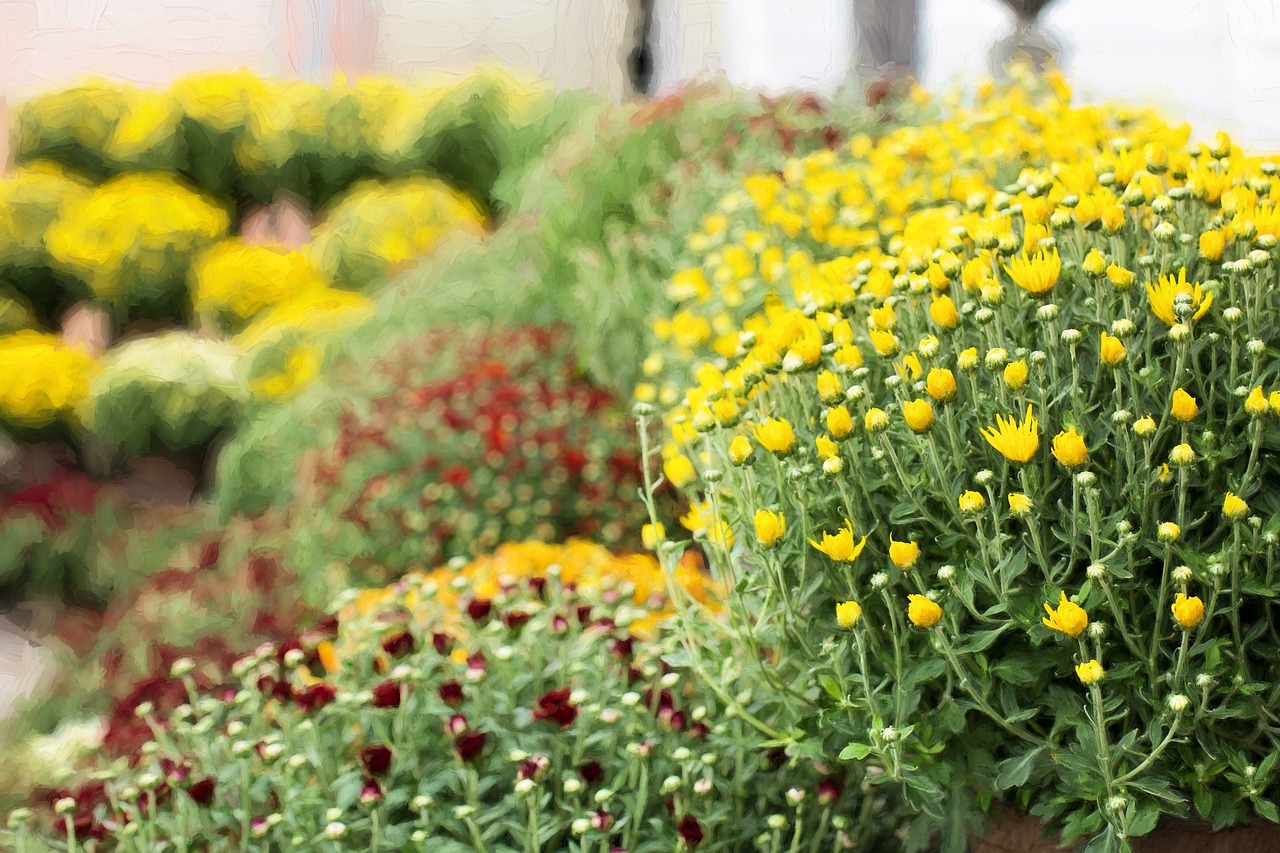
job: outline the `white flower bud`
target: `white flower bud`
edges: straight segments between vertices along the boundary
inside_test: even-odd
[[[887,743],[892,743],[898,740],[898,731],[892,725],[881,729],[880,736],[883,741]]]
[[[265,745],[262,750],[263,756],[268,759],[274,759],[278,757],[283,753],[284,749],[283,745],[279,743],[274,742]]]
[[[834,476],[840,474],[843,470],[843,463],[840,457],[832,457],[823,461],[823,471],[828,475]]]
[[[682,779],[678,776],[672,775],[667,777],[663,781],[659,792],[664,796],[673,794],[682,788]]]
[[[1112,322],[1111,327],[1111,333],[1118,337],[1124,337],[1133,333],[1135,329],[1133,322],[1127,318],[1120,318]]]
[[[148,701],[144,701],[136,706],[134,710],[134,715],[139,718],[148,716],[152,714],[154,710],[154,704]]]
[[[1117,813],[1125,810],[1128,804],[1127,798],[1115,794],[1106,801],[1106,806],[1109,811]]]
[[[300,768],[308,763],[308,759],[305,755],[299,754],[293,754],[286,761],[286,765],[291,768],[296,769]]]
[[[76,806],[76,802],[74,798],[70,797],[64,797],[57,800],[54,805],[54,810],[56,814],[61,815],[67,814],[75,810]]]
[[[1171,694],[1167,701],[1169,709],[1175,713],[1181,713],[1186,710],[1190,703],[1188,697],[1182,694]]]
[[[990,308],[983,307],[974,312],[974,319],[978,324],[985,325],[991,322],[994,318],[995,314]]]
[[[587,818],[577,818],[572,821],[571,826],[571,830],[574,835],[581,836],[586,834],[591,829],[591,821]]]
[[[1047,303],[1037,308],[1037,317],[1042,321],[1051,321],[1057,317],[1059,312],[1058,306],[1054,303]]]
[[[1254,355],[1263,355],[1266,351],[1266,344],[1261,340],[1255,339],[1251,339],[1246,343],[1246,348],[1249,354]]]
[[[805,800],[805,791],[801,789],[793,787],[786,792],[786,800],[793,808],[797,807]]]
[[[1180,565],[1173,570],[1172,575],[1174,582],[1184,586],[1190,583],[1193,578],[1193,573],[1191,567],[1184,565]]]
[[[1105,622],[1097,621],[1089,622],[1088,629],[1091,637],[1100,638],[1105,634],[1106,628]]]
[[[347,829],[344,823],[337,821],[333,821],[328,823],[324,831],[325,837],[331,840],[338,840],[345,836]]]
[[[291,649],[284,655],[284,662],[286,666],[295,667],[302,663],[305,659],[305,653],[298,649]]]
[[[461,820],[468,818],[474,813],[475,809],[473,806],[463,804],[455,807],[453,813],[456,819]]]
[[[1061,342],[1066,346],[1073,347],[1079,343],[1082,337],[1082,333],[1078,330],[1073,328],[1063,330],[1060,337]]]
[[[954,579],[955,569],[952,565],[945,565],[940,567],[937,574],[938,579],[944,582],[949,582]]]
[[[886,573],[882,572],[878,572],[871,577],[870,582],[873,589],[879,589],[884,587],[888,581],[888,577]]]
[[[1095,563],[1088,566],[1086,570],[1086,574],[1089,579],[1095,581],[1099,581],[1105,576],[1106,570],[1104,565]]]
[[[776,831],[786,830],[788,823],[786,816],[776,814],[769,816],[766,820],[766,826],[770,829]]]
[[[1121,409],[1113,413],[1111,418],[1113,423],[1120,425],[1128,424],[1132,419],[1132,413],[1126,410]]]
[[[980,486],[985,486],[993,480],[994,476],[994,472],[988,469],[978,471],[974,478],[975,483]]]
[[[327,810],[325,818],[326,822],[331,822],[339,820],[343,815],[342,809],[334,807]]]
[[[525,796],[533,791],[535,787],[535,782],[531,779],[525,778],[517,781],[514,787],[514,791],[517,796]]]
[[[595,794],[594,801],[598,804],[602,804],[606,803],[613,798],[614,792],[607,789],[602,789]]]
[[[1270,260],[1270,256],[1268,252],[1260,249],[1256,249],[1248,252],[1248,258],[1255,267],[1266,265]]]
[[[984,363],[988,369],[994,370],[1003,367],[1008,358],[1007,351],[1003,348],[997,347],[989,350],[986,355]]]
[[[1210,687],[1213,683],[1213,678],[1206,673],[1199,673],[1195,679],[1196,686],[1202,690]]]
[[[609,724],[616,723],[621,717],[621,712],[616,709],[610,708],[605,708],[599,713],[599,718],[602,723]]]
[[[175,660],[171,666],[170,675],[175,678],[181,678],[191,673],[195,668],[195,663],[190,657],[182,657]]]
[[[693,788],[695,793],[701,796],[704,796],[712,791],[713,785],[712,780],[705,778],[701,778],[694,782]]]
[[[1083,488],[1092,488],[1096,483],[1096,475],[1091,472],[1085,471],[1077,474],[1075,478],[1078,485]]]
[[[1184,323],[1177,323],[1169,329],[1169,338],[1176,343],[1184,341],[1190,334],[1190,328]]]

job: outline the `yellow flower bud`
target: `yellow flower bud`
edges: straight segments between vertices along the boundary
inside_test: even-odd
[[[1171,406],[1171,414],[1179,421],[1188,422],[1194,420],[1198,413],[1198,401],[1183,389],[1179,388],[1174,393]]]
[[[1083,465],[1087,462],[1088,454],[1086,445],[1083,436],[1076,432],[1075,427],[1070,427],[1067,431],[1060,432],[1052,441],[1052,454],[1060,463],[1069,468],[1075,468]]]
[[[1095,683],[1101,680],[1105,676],[1105,672],[1101,664],[1095,659],[1075,666],[1075,671],[1081,683],[1087,686]]]
[[[1164,522],[1159,525],[1157,529],[1157,536],[1160,541],[1166,543],[1172,543],[1177,541],[1180,536],[1180,527],[1176,524],[1172,522]]]
[[[868,332],[870,339],[874,349],[880,356],[887,357],[894,355],[899,350],[899,342],[892,332],[884,330],[873,329]]]
[[[934,423],[935,419],[933,408],[927,400],[920,399],[902,403],[904,419],[910,428],[917,433],[923,433],[929,430]]]
[[[1195,461],[1195,453],[1192,447],[1188,444],[1184,443],[1180,443],[1173,448],[1170,453],[1170,462],[1175,465],[1184,466],[1191,464]]]
[[[1011,514],[1017,517],[1023,517],[1030,514],[1034,508],[1033,501],[1026,495],[1022,493],[1009,493],[1008,500]]]
[[[890,423],[890,419],[886,412],[879,408],[873,408],[868,410],[864,418],[864,426],[867,432],[872,433],[880,432],[888,428]]]
[[[827,370],[818,374],[817,381],[817,387],[820,398],[828,404],[836,402],[843,398],[844,388],[839,378],[834,372]]]
[[[908,596],[908,617],[912,624],[920,628],[929,628],[936,624],[941,618],[943,614],[942,608],[924,595],[914,594]]]
[[[1125,360],[1127,353],[1126,349],[1120,339],[1102,331],[1100,341],[1100,354],[1103,362],[1112,367],[1116,366]]]
[[[918,561],[921,551],[919,545],[912,541],[902,542],[894,541],[891,536],[889,551],[890,560],[899,568],[905,570],[911,568]]]
[[[838,456],[838,446],[829,438],[825,436],[818,436],[815,440],[816,447],[819,458],[825,461]]]
[[[836,617],[839,627],[847,630],[852,628],[860,621],[862,614],[862,609],[859,603],[851,600],[836,604]]]
[[[1231,521],[1238,521],[1244,518],[1248,513],[1249,509],[1248,505],[1243,499],[1231,492],[1228,492],[1224,499],[1222,510],[1224,515]]]
[[[696,470],[692,462],[685,456],[680,453],[667,459],[664,464],[664,473],[668,480],[677,488],[683,488],[695,480],[697,476]]]
[[[955,377],[951,370],[944,368],[932,368],[929,372],[926,379],[926,389],[930,396],[937,402],[945,402],[953,397],[957,389]]]
[[[1261,417],[1266,415],[1270,410],[1270,406],[1261,386],[1256,386],[1250,393],[1245,402],[1245,409],[1248,414],[1253,417]]]
[[[761,510],[755,513],[753,521],[757,538],[763,548],[771,548],[779,541],[785,531],[785,518],[782,514],[768,510]]]
[[[1072,638],[1079,637],[1088,626],[1089,620],[1087,613],[1082,607],[1068,600],[1066,594],[1062,591],[1059,605],[1056,611],[1047,603],[1043,605],[1049,616],[1042,618],[1043,624],[1050,629],[1061,632]]]
[[[973,370],[978,364],[978,351],[976,347],[970,347],[959,354],[957,361],[959,369],[964,370]]]
[[[1028,368],[1025,360],[1020,360],[1006,365],[1003,372],[1003,377],[1006,384],[1011,390],[1018,390],[1025,386],[1028,376]]]
[[[1145,437],[1153,433],[1156,428],[1156,421],[1149,415],[1138,419],[1133,426],[1133,430],[1137,435]]]
[[[1198,626],[1203,619],[1205,614],[1204,602],[1198,597],[1188,597],[1184,593],[1178,592],[1171,607],[1173,617],[1184,630],[1190,630]]]
[[[1099,278],[1106,274],[1107,262],[1105,256],[1096,248],[1090,250],[1082,264],[1084,271],[1091,276]]]
[[[749,460],[754,451],[750,441],[746,436],[738,435],[731,441],[729,448],[729,456],[734,465],[742,465]]]
[[[645,524],[642,529],[642,543],[646,549],[652,551],[656,550],[665,537],[665,528],[663,524],[659,523],[655,524]]]
[[[969,490],[962,493],[959,499],[959,507],[962,512],[969,513],[977,513],[982,511],[985,507],[985,499],[980,492]]]
[[[843,440],[853,431],[854,425],[851,414],[843,404],[827,409],[825,419],[827,429],[836,440]]]
[[[790,453],[794,446],[796,441],[793,429],[789,422],[784,419],[770,418],[757,426],[754,433],[756,439],[761,446],[780,457],[784,457]]]
[[[934,296],[929,310],[930,316],[934,323],[945,329],[954,329],[958,323],[958,313],[954,301],[947,295]]]
[[[1223,255],[1225,246],[1225,238],[1221,230],[1214,230],[1202,233],[1199,238],[1198,246],[1200,256],[1207,261],[1216,262],[1220,261]]]
[[[1133,272],[1113,263],[1106,268],[1106,276],[1113,286],[1119,289],[1126,289],[1133,283],[1135,276]]]

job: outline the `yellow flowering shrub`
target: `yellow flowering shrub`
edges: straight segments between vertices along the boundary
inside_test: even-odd
[[[935,101],[918,122],[787,163],[780,173],[747,176],[686,240],[682,267],[670,283],[671,312],[656,318],[652,377],[668,434],[660,455],[690,460],[683,490],[701,510],[684,523],[736,591],[733,613],[743,652],[776,677],[778,711],[761,730],[784,731],[799,754],[871,762],[921,816],[917,832],[941,832],[942,849],[961,850],[991,801],[1003,796],[1053,822],[1066,841],[1093,834],[1099,849],[1119,850],[1169,816],[1197,815],[1220,826],[1278,814],[1273,800],[1280,732],[1275,558],[1280,540],[1280,420],[1280,287],[1280,166],[1218,135],[1206,145],[1147,109],[1075,105],[1060,78]]]
[[[136,173],[113,178],[76,203],[67,205],[45,234],[48,251],[60,269],[75,277],[93,299],[112,305],[122,314],[137,313],[155,316],[181,316],[185,311],[187,270],[194,255],[225,236],[230,224],[228,212],[175,178],[160,174]]]
[[[0,285],[0,335],[6,335],[17,331],[36,327],[37,322],[29,302],[13,288]]]
[[[36,429],[47,427],[59,421],[71,426],[76,426],[75,409],[87,398],[90,384],[101,368],[98,363],[86,350],[66,344],[57,336],[30,330],[23,330],[0,336],[0,422],[11,428]]]
[[[248,377],[253,396],[262,399],[284,399],[303,389],[317,378],[334,335],[359,326],[373,315],[374,305],[369,299],[359,294],[318,286],[300,290],[297,294],[260,313],[231,341],[244,353],[242,370]]]
[[[51,223],[67,208],[83,202],[92,192],[88,181],[54,163],[37,161],[19,167],[0,179],[0,278],[46,310],[52,310],[64,299],[66,284],[53,272],[54,265],[46,249],[45,234]]]
[[[427,178],[407,178],[386,183],[368,181],[357,184],[324,213],[307,250],[336,285],[359,289],[381,280],[391,271],[402,268],[424,256],[450,233],[457,231],[479,236],[488,232],[485,216],[475,202],[442,182]]]
[[[192,303],[195,313],[233,327],[240,325],[266,310],[308,291],[326,286],[325,277],[311,258],[301,253],[274,246],[255,245],[233,238],[216,244],[197,257],[189,273]]]

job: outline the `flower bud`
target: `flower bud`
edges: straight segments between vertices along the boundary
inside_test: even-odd
[[[1188,697],[1182,694],[1173,694],[1168,697],[1167,703],[1170,710],[1176,714],[1181,713],[1186,710],[1190,703]]]

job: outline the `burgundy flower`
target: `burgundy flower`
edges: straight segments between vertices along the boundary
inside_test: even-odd
[[[269,829],[265,816],[255,816],[250,820],[251,834],[255,837],[261,837],[266,834]]]
[[[482,673],[487,671],[487,661],[485,656],[482,651],[478,651],[467,659],[467,670]]]
[[[563,634],[568,628],[568,621],[562,614],[555,614],[550,621],[549,630],[554,635]]]
[[[360,759],[362,764],[371,775],[378,776],[385,774],[390,766],[392,758],[392,750],[384,745],[378,744],[366,747],[362,752]]]
[[[335,615],[329,615],[319,621],[314,628],[315,632],[331,638],[337,636],[339,627],[339,618]]]
[[[217,541],[213,541],[206,544],[202,550],[198,562],[198,568],[202,570],[213,567],[218,561],[220,556],[220,543]]]
[[[830,804],[840,797],[842,790],[842,785],[838,780],[829,778],[821,780],[818,784],[818,799],[819,803],[825,806]]]
[[[534,577],[529,579],[528,585],[531,591],[539,598],[544,598],[547,582],[545,577]]]
[[[576,616],[579,623],[585,625],[590,621],[592,610],[591,605],[579,605],[576,609]]]
[[[690,727],[689,732],[690,736],[696,739],[704,739],[710,732],[709,726],[702,722],[696,722]]]
[[[481,731],[469,731],[459,734],[455,739],[455,748],[460,758],[464,761],[470,762],[478,758],[484,747],[486,735]]]
[[[531,614],[525,611],[518,610],[509,612],[504,615],[503,620],[510,630],[514,630],[525,624],[531,618]]]
[[[441,632],[434,632],[432,638],[433,646],[438,655],[446,655],[452,644],[452,638],[448,634]]]
[[[395,681],[388,680],[380,683],[372,689],[373,706],[377,708],[398,708],[402,700],[402,691],[401,684]]]
[[[603,769],[601,764],[597,760],[592,760],[579,767],[578,771],[579,775],[583,782],[589,785],[594,785],[599,783],[603,777]]]
[[[591,818],[591,824],[594,829],[601,831],[607,831],[614,822],[613,816],[603,809],[599,809]]]
[[[696,818],[690,813],[686,813],[677,824],[676,828],[681,841],[690,848],[696,848],[704,839],[702,828]]]
[[[192,784],[187,789],[187,793],[195,803],[201,806],[208,806],[212,804],[216,787],[216,782],[213,776],[207,776]]]
[[[389,655],[394,658],[400,657],[413,651],[415,647],[415,641],[413,636],[408,630],[402,630],[385,640],[382,644],[383,650]]]
[[[538,779],[549,766],[549,759],[542,755],[535,755],[520,763],[517,775],[519,779]]]
[[[467,612],[471,619],[478,621],[482,621],[488,617],[492,611],[493,607],[491,601],[484,599],[472,599],[467,606]]]
[[[455,680],[451,680],[441,685],[438,689],[438,693],[442,701],[447,705],[453,707],[459,706],[464,700],[463,686]]]
[[[633,656],[634,652],[633,648],[635,640],[633,636],[628,635],[627,637],[615,638],[611,646],[611,653],[621,660],[630,660]]]
[[[360,801],[364,804],[368,805],[378,801],[382,797],[383,793],[382,788],[376,780],[366,778],[360,796]]]
[[[676,711],[669,707],[664,707],[659,710],[658,717],[660,723],[669,730],[675,732],[682,731],[685,723],[685,715],[683,711]]]
[[[467,718],[461,714],[454,714],[450,716],[447,725],[447,729],[449,733],[456,736],[461,734],[466,731],[468,724]]]
[[[309,686],[301,690],[295,690],[293,694],[294,700],[305,709],[313,712],[335,700],[337,693],[336,688],[329,684],[321,682]]]
[[[567,687],[549,692],[539,699],[533,714],[534,721],[547,720],[552,720],[560,725],[561,729],[567,729],[574,721],[578,713],[577,707],[569,701],[571,691]]]

